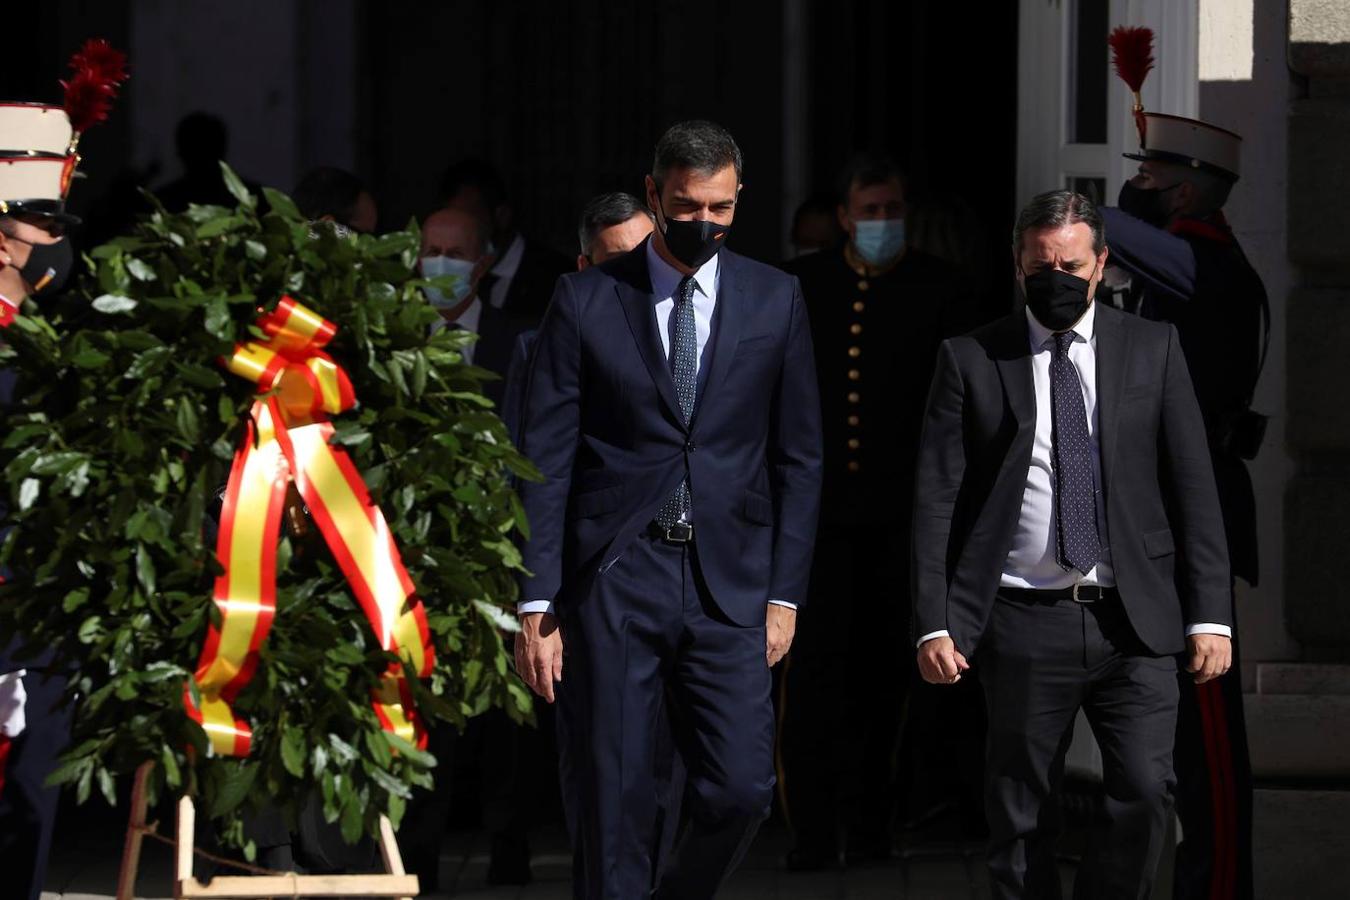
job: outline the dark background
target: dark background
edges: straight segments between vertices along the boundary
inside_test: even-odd
[[[434,208],[441,172],[450,161],[466,155],[486,156],[503,168],[523,232],[572,254],[575,215],[588,196],[620,188],[640,194],[655,140],[667,125],[687,117],[709,117],[729,127],[746,154],[745,191],[732,243],[738,250],[769,261],[781,258],[794,207],[813,192],[832,189],[841,165],[858,149],[893,151],[910,169],[916,196],[963,207],[975,257],[1002,259],[1013,210],[1017,5],[1011,2],[970,6],[945,0],[793,0],[704,4],[663,2],[414,2],[356,3],[354,40],[334,42],[321,2],[297,2],[296,79],[299,91],[323,91],[323,72],[345,69],[356,75],[353,147],[343,150],[378,198],[382,228],[397,227]],[[134,79],[138,48],[132,46],[134,5],[128,0],[60,0],[8,10],[7,60],[0,68],[0,98],[57,101],[68,55],[88,36],[101,36],[130,51]],[[134,87],[129,84],[109,123],[82,141],[84,179],[73,189],[71,205],[78,214],[105,199],[116,175],[135,178],[127,167],[148,135],[132,133]],[[325,123],[302,120],[297,134],[279,136],[275,151],[294,161],[294,172],[331,161],[317,135]],[[792,125],[784,117],[785,74],[792,72],[805,84]],[[788,144],[804,160],[805,182],[784,183],[784,148]],[[795,8],[804,27],[796,45],[784,33]],[[176,161],[167,159],[152,182],[160,185],[177,174]],[[239,73],[220,68],[209,75],[229,84]]]

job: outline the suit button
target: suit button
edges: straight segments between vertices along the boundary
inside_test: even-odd
[[[856,461],[851,461],[847,463],[847,468],[850,473],[856,473],[860,471],[860,464]]]
[[[852,307],[854,311],[859,313],[863,312],[865,308],[865,304],[862,300],[858,300],[854,302]]]
[[[861,350],[858,346],[853,346],[848,349],[848,355],[852,358],[858,358],[861,354]]]
[[[848,378],[853,381],[857,381],[861,378],[861,374],[860,370],[856,369],[850,369],[848,372]]]
[[[858,427],[860,424],[860,417],[856,415],[850,415],[847,420],[850,427]]]
[[[854,335],[858,335],[862,333],[862,324],[855,323],[850,326],[850,333]]]
[[[857,284],[857,290],[864,292],[868,291],[870,287],[869,282],[865,279],[861,279]]]
[[[857,392],[850,392],[847,397],[849,403],[854,404],[860,403],[860,394]]]
[[[856,438],[850,438],[847,443],[849,450],[858,450],[860,447],[860,440]]]

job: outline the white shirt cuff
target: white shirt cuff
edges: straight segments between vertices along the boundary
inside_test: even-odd
[[[941,637],[950,637],[950,633],[946,630],[939,630],[927,634],[921,637],[917,642],[916,647],[920,647],[925,643],[931,640]]]
[[[769,599],[768,604],[784,607],[795,611],[798,607],[798,604],[789,601],[777,599]]]
[[[1191,636],[1201,634],[1212,634],[1232,638],[1232,630],[1230,626],[1220,624],[1208,623],[1196,623],[1188,626],[1186,630],[1186,635]]]
[[[531,600],[519,602],[517,606],[517,612],[519,616],[538,613],[554,614],[554,605],[552,601],[546,600]]]

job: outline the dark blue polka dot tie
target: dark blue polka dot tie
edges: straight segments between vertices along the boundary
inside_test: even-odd
[[[693,276],[687,276],[679,283],[669,321],[670,363],[682,416],[686,426],[690,423],[695,402],[697,379],[697,334],[693,298],[696,285]],[[679,521],[690,521],[691,498],[687,474],[685,479],[666,501],[657,515],[656,521],[667,528]]]
[[[1050,369],[1053,431],[1052,435],[1058,543],[1057,563],[1067,570],[1074,569],[1085,574],[1097,564],[1101,551],[1097,522],[1092,458],[1085,406],[1078,375],[1069,356],[1069,349],[1074,340],[1073,332],[1055,334]]]

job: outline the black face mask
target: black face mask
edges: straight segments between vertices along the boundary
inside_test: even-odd
[[[666,245],[675,259],[691,269],[698,269],[718,252],[730,231],[730,226],[706,220],[671,220],[660,207],[665,224],[663,234]]]
[[[1064,331],[1072,327],[1086,312],[1091,301],[1088,297],[1089,281],[1062,271],[1046,268],[1024,277],[1024,288],[1028,309],[1042,325],[1054,332]]]
[[[1118,199],[1118,205],[1121,210],[1147,223],[1159,228],[1166,227],[1171,214],[1165,203],[1165,194],[1175,189],[1178,185],[1162,188],[1146,189],[1138,187],[1128,180],[1122,184]]]
[[[28,260],[19,271],[20,277],[30,288],[30,295],[35,298],[52,295],[60,291],[64,286],[74,267],[73,251],[67,238],[63,237],[52,244],[32,243],[19,238],[9,238],[28,244],[31,248]]]

